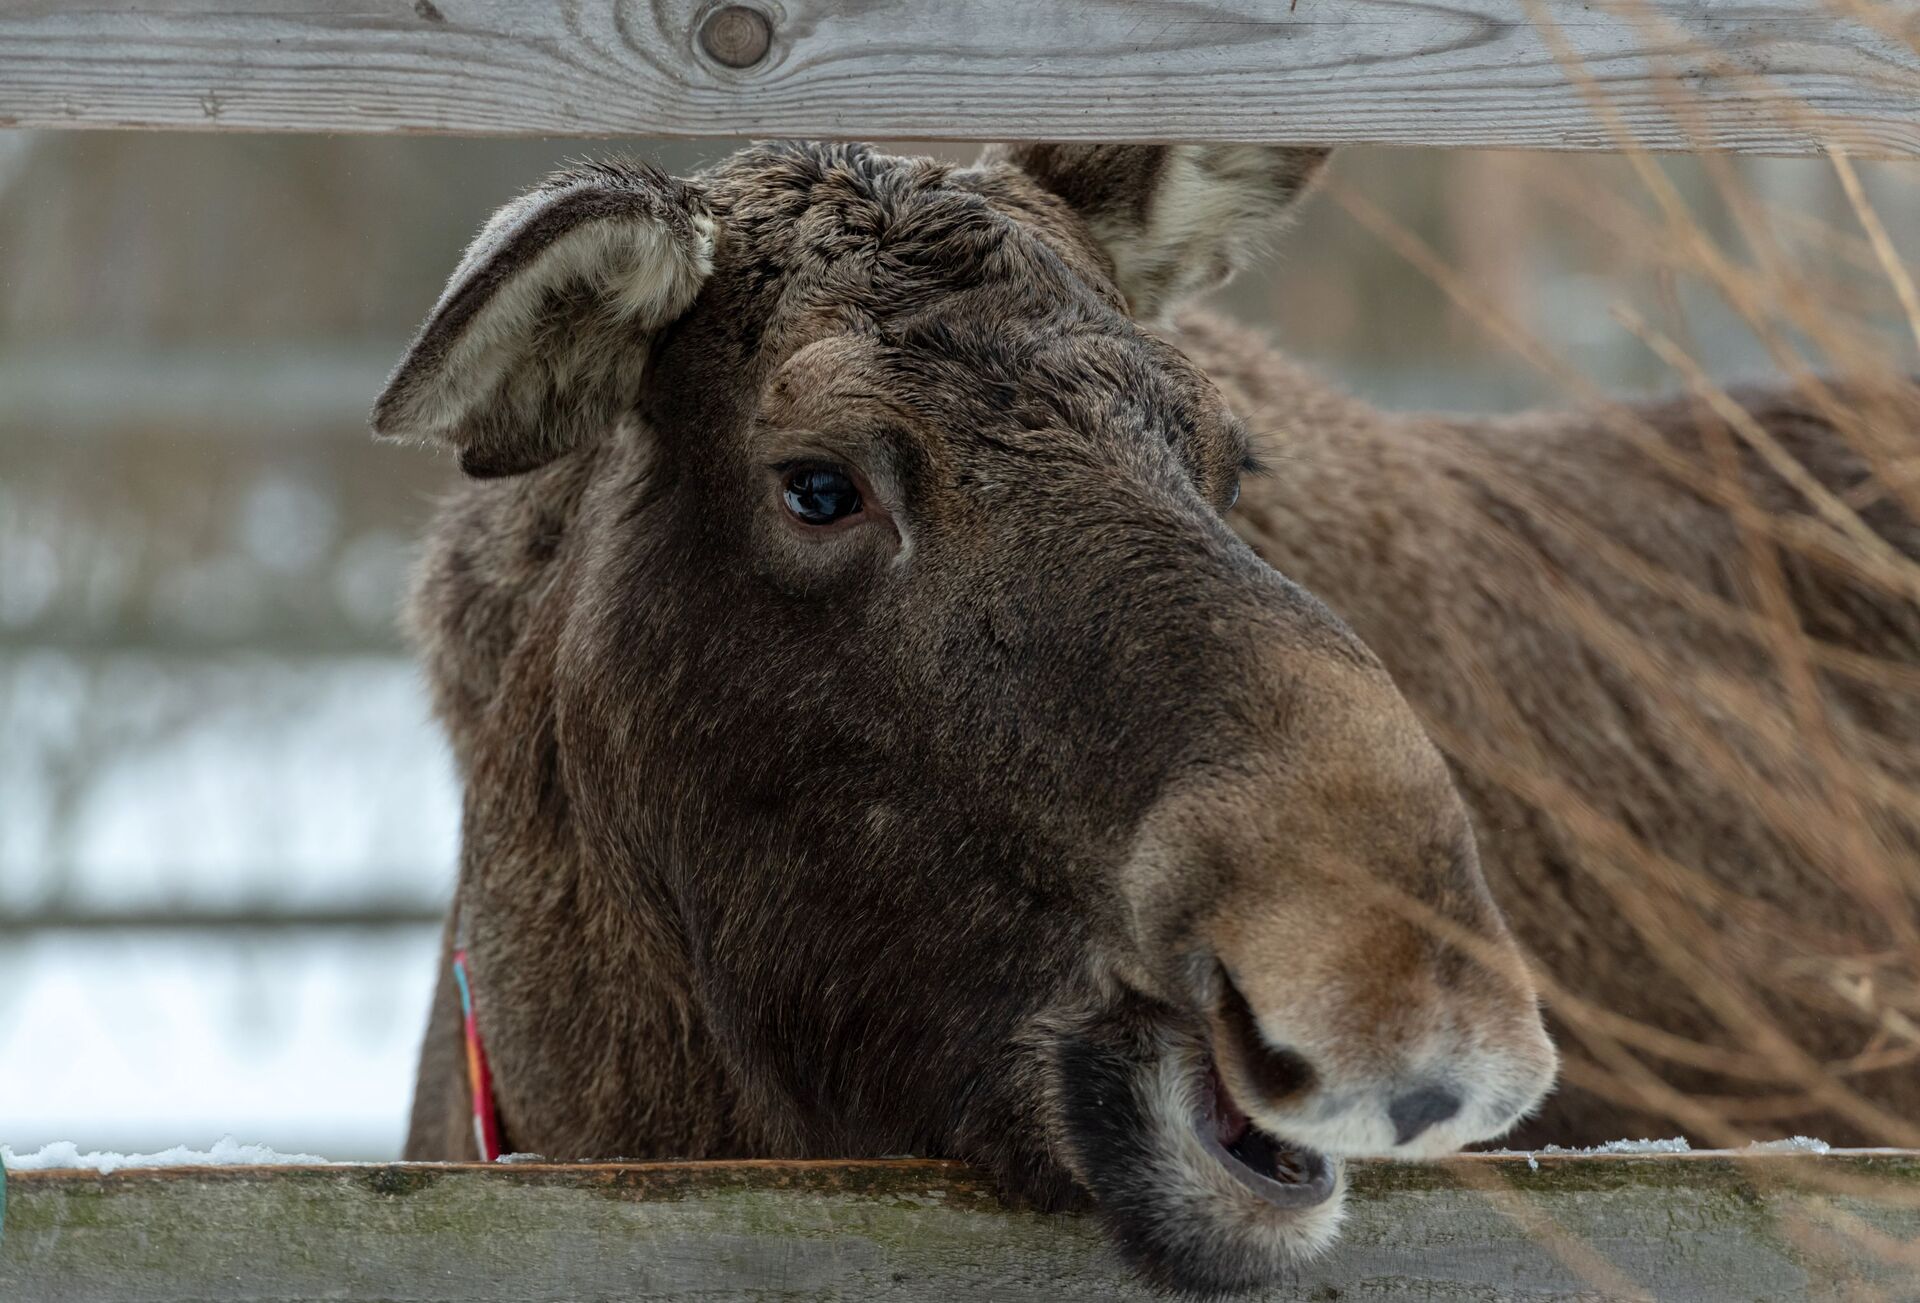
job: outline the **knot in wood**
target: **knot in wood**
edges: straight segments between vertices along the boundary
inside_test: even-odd
[[[766,57],[771,45],[772,25],[770,18],[760,10],[748,5],[724,5],[709,13],[700,26],[698,37],[702,50],[717,63],[730,68],[743,69],[756,65]]]

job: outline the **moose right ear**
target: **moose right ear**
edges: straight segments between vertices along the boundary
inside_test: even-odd
[[[379,436],[435,442],[456,449],[463,472],[479,477],[508,475],[536,468],[606,429],[637,397],[656,332],[689,309],[712,270],[717,228],[697,190],[650,167],[603,162],[562,171],[496,213],[466,252],[457,270],[376,402],[371,423]]]

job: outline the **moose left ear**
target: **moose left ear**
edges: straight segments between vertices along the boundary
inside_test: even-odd
[[[990,146],[980,162],[1016,167],[1079,213],[1114,265],[1116,283],[1137,318],[1158,320],[1190,296],[1218,286],[1257,254],[1262,241],[1283,227],[1292,206],[1311,186],[1330,153],[1329,149],[1237,144],[1177,145],[1094,145],[1030,144]]]
[[[481,478],[534,469],[607,428],[638,395],[655,333],[687,310],[712,271],[717,224],[694,189],[650,167],[606,162],[565,170],[497,212],[466,252],[456,272],[376,402],[371,422],[377,435],[434,441],[456,449],[462,470]]]

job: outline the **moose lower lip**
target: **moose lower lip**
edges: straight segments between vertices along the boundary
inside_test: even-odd
[[[1195,1129],[1202,1144],[1233,1178],[1271,1206],[1292,1210],[1314,1207],[1331,1198],[1337,1182],[1334,1164],[1316,1151],[1264,1133],[1234,1104],[1212,1062],[1207,1063]]]

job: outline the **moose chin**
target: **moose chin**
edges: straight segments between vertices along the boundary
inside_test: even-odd
[[[480,233],[377,402],[376,431],[451,448],[467,477],[432,529],[410,619],[466,787],[460,878],[417,1088],[409,1157],[458,1159],[491,1144],[560,1158],[949,1156],[979,1164],[1017,1201],[1098,1210],[1125,1258],[1160,1285],[1206,1293],[1258,1287],[1335,1237],[1350,1156],[1432,1157],[1502,1135],[1541,1106],[1557,1070],[1530,969],[1487,883],[1525,897],[1529,851],[1496,839],[1516,823],[1452,773],[1425,727],[1458,694],[1408,576],[1482,563],[1470,520],[1409,540],[1403,521],[1433,515],[1443,429],[1373,415],[1218,322],[1168,314],[1243,264],[1320,170],[1324,151],[1243,146],[994,147],[969,168],[838,144],[746,148],[690,180],[617,161],[565,170],[500,211]],[[1583,672],[1545,634],[1490,626],[1486,644],[1538,648],[1544,678]],[[477,1141],[462,996],[484,1041],[490,1130]],[[1481,620],[1527,621],[1478,602]]]

